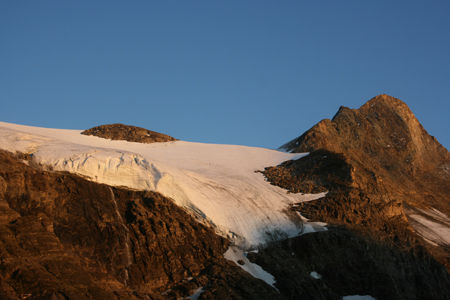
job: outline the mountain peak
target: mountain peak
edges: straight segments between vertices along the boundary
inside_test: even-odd
[[[450,185],[448,181],[450,165],[450,153],[435,138],[429,135],[406,104],[402,100],[383,94],[371,99],[358,109],[352,109],[342,106],[331,120],[322,120],[302,135],[283,146],[285,150],[292,152],[311,152],[305,159],[280,166],[275,169],[267,169],[266,175],[271,181],[272,174],[286,174],[284,178],[277,178],[277,182],[282,183],[293,192],[332,187],[336,190],[323,203],[315,202],[315,215],[323,217],[323,211],[339,211],[343,217],[336,220],[335,214],[329,216],[325,221],[347,222],[347,220],[372,224],[377,221],[371,216],[381,211],[383,224],[395,224],[391,221],[383,219],[393,215],[404,221],[406,215],[410,216],[424,211],[428,213],[437,210],[446,215],[450,215],[450,203],[446,200],[450,194]],[[350,201],[356,208],[364,204],[366,208],[361,208],[353,211],[368,211],[363,218],[341,205]],[[437,252],[431,251],[449,267],[450,263]],[[317,182],[317,186],[310,182]]]
[[[423,183],[434,177],[433,186],[438,182],[443,184],[442,189],[446,190],[450,188],[445,182],[448,175],[448,166],[450,166],[450,155],[447,149],[440,144],[436,139],[428,134],[405,103],[398,99],[384,94],[372,98],[358,109],[352,109],[341,106],[332,120],[326,119],[321,121],[299,137],[286,144],[283,148],[291,152],[311,152],[321,149],[335,153],[344,155],[345,159],[358,169],[370,170],[377,174],[383,174],[395,181],[402,177],[406,181],[413,178],[420,179],[423,175]],[[432,202],[446,211],[450,210],[450,206],[442,204],[436,196]]]
[[[386,94],[380,94],[370,99],[366,104],[369,103],[374,102],[393,103],[400,103],[405,104],[403,101],[390,95]]]
[[[389,110],[394,112],[408,119],[415,119],[415,116],[406,103],[399,99],[385,94],[381,94],[371,99],[361,106],[359,110],[362,111],[385,111]]]
[[[448,151],[433,137],[429,135],[419,122],[407,105],[399,99],[385,94],[381,94],[369,100],[358,109],[352,109],[342,106],[331,120],[327,119],[323,120],[299,137],[285,144],[283,148],[291,152],[308,152],[320,149],[325,149],[338,153],[343,153],[352,150],[362,153],[373,153],[380,152],[390,156],[394,153],[402,153],[418,163],[433,161],[434,153],[439,153],[438,156],[443,157],[448,156]]]

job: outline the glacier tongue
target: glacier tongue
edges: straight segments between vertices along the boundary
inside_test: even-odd
[[[66,171],[82,175],[98,182],[116,186],[125,186],[133,189],[157,191],[166,196],[171,198],[179,205],[184,207],[199,219],[214,226],[218,232],[231,238],[240,246],[246,248],[255,246],[275,237],[285,237],[299,234],[301,221],[300,217],[286,212],[293,203],[324,197],[325,193],[313,195],[289,194],[284,190],[266,182],[262,174],[254,172],[290,159],[297,159],[307,154],[292,154],[262,148],[228,145],[205,144],[179,141],[162,143],[144,144],[122,141],[113,141],[91,136],[81,135],[79,130],[49,129],[17,125],[0,122],[0,148],[10,151],[18,151],[31,154],[36,162],[59,171]]]

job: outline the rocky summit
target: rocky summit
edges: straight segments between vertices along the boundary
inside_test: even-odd
[[[341,108],[331,120],[323,120],[300,136],[281,147],[289,153],[249,147],[188,143],[142,128],[118,124],[98,126],[85,131],[60,131],[0,123],[0,299],[345,299],[350,295],[364,299],[450,299],[450,209],[450,153],[433,137],[428,134],[405,103],[387,95],[379,95],[357,109]],[[93,138],[85,135],[132,142],[117,143]],[[136,143],[157,143],[150,146]]]
[[[176,139],[168,135],[146,129],[144,128],[116,123],[117,124],[100,125],[81,132],[81,134],[95,136],[107,139],[116,140],[121,140],[133,142],[146,143],[166,142],[171,141],[175,141]]]

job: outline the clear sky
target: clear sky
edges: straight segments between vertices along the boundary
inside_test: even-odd
[[[427,130],[449,149],[450,142],[450,1],[379,1],[335,1],[244,1],[12,1],[0,1],[0,121],[55,128],[85,129],[101,124],[118,122],[144,127],[190,141],[237,144],[275,148],[301,134],[323,118],[331,118],[341,105],[356,108],[377,94],[386,93],[401,99],[407,103]]]

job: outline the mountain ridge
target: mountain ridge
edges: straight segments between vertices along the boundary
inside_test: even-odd
[[[323,120],[299,137],[286,144],[292,152],[309,150],[309,154],[285,153],[252,147],[202,144],[179,141],[145,143],[148,131],[125,125],[107,125],[95,130],[102,138],[87,136],[79,131],[34,128],[0,123],[0,266],[0,297],[7,299],[186,299],[340,299],[348,295],[370,295],[378,299],[447,299],[450,292],[450,251],[445,234],[450,228],[449,212],[448,151],[426,132],[404,102],[386,95],[379,95],[357,109],[341,107],[331,120]]]

